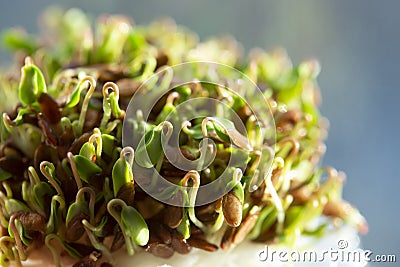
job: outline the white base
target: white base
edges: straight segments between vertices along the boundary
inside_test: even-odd
[[[290,249],[277,245],[269,246],[267,250],[264,244],[247,241],[228,251],[219,250],[216,252],[208,252],[194,248],[191,253],[187,255],[182,255],[175,253],[173,257],[166,259],[158,258],[147,252],[136,252],[134,256],[130,257],[122,252],[115,253],[115,267],[187,267],[191,266],[202,267],[243,267],[252,266],[259,267],[282,266],[339,266],[343,267],[354,266],[365,266],[366,262],[361,257],[361,262],[354,260],[354,253],[359,245],[359,239],[356,230],[347,226],[344,226],[337,230],[333,230],[322,238],[300,237],[296,245],[296,248]],[[47,249],[43,249],[33,252],[30,256],[30,260],[23,262],[23,266],[29,266],[33,267],[40,266],[55,266],[48,263],[52,260],[51,255]],[[308,253],[316,253],[317,257],[317,261],[303,260],[299,262],[284,262],[285,258],[290,261],[290,257],[296,260],[299,254],[302,258],[304,250]],[[72,260],[64,257],[62,266],[72,266]],[[265,259],[267,251],[269,256],[265,261],[260,261],[260,254]],[[334,259],[338,257],[336,261],[329,261],[331,255]],[[318,261],[325,257],[323,262]],[[286,256],[282,251],[288,252]],[[346,259],[350,254],[350,260]],[[346,246],[345,250],[340,248]],[[275,251],[272,259],[272,252]],[[362,256],[362,251],[359,250]]]

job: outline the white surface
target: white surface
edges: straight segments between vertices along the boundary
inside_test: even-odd
[[[134,256],[130,257],[122,253],[115,254],[115,267],[187,267],[191,266],[202,267],[242,267],[253,266],[257,267],[284,266],[339,266],[343,267],[352,266],[366,266],[364,262],[341,260],[342,251],[347,254],[359,247],[359,239],[355,229],[347,227],[343,227],[339,230],[335,230],[327,234],[322,238],[318,239],[307,237],[301,237],[295,248],[291,249],[277,246],[272,246],[268,247],[270,256],[272,251],[276,251],[274,261],[270,262],[271,256],[265,261],[259,259],[260,252],[265,249],[265,245],[251,242],[245,242],[233,249],[228,251],[207,252],[202,250],[193,249],[191,253],[187,255],[181,255],[176,253],[169,259],[158,258],[149,253],[143,252],[137,252]],[[325,251],[325,257],[328,258],[329,253],[333,253],[338,252],[339,260],[335,262],[330,262],[326,260],[323,262],[301,262],[294,263],[282,262],[278,257],[278,252],[284,250],[290,252],[315,251],[320,259]],[[31,259],[23,263],[23,266],[52,266],[47,259],[52,259],[48,251],[38,251],[31,254]],[[349,246],[345,249],[339,249],[338,244],[339,240],[344,240]],[[64,259],[63,266],[72,266],[72,262],[68,259]]]

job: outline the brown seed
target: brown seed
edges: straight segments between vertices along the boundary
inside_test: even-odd
[[[164,223],[173,229],[177,228],[181,222],[183,217],[183,209],[182,207],[172,206],[168,205],[165,210],[164,217],[163,216],[164,222]]]
[[[54,124],[58,123],[61,119],[61,115],[60,110],[58,104],[50,95],[46,93],[43,93],[39,96],[38,101],[42,112],[46,119],[49,123]]]
[[[26,163],[24,163],[21,159],[13,158],[8,158],[4,157],[0,159],[0,168],[16,176],[23,176],[23,174],[27,167]]]
[[[248,233],[252,230],[257,220],[258,216],[260,212],[260,209],[254,209],[256,210],[251,209],[247,216],[244,219],[242,223],[236,232],[233,238],[233,242],[234,244],[238,244],[242,242],[246,237]]]
[[[174,249],[166,244],[155,242],[150,244],[149,244],[146,250],[154,255],[158,257],[165,258],[170,258],[174,253]]]
[[[166,65],[168,62],[168,55],[161,51],[158,51],[158,54],[156,60],[157,58],[157,64],[156,69],[160,67],[161,66]]]
[[[54,148],[49,145],[42,143],[36,149],[34,155],[34,165],[37,170],[41,169],[40,168],[40,163],[43,161],[55,162],[58,160],[57,156],[57,152]]]
[[[125,77],[126,77],[124,72],[121,66],[106,64],[97,64],[95,66],[98,71],[99,77],[98,76],[98,81],[103,82],[119,80]]]
[[[135,198],[135,207],[141,214],[144,219],[148,219],[152,218],[158,214],[161,213],[165,206],[165,205],[151,197],[147,196],[140,200],[139,200]]]
[[[171,247],[177,252],[181,254],[187,254],[191,251],[191,247],[187,242],[178,232],[174,231],[172,235]]]
[[[113,267],[113,265],[109,263],[105,262],[104,262],[99,266],[102,267]]]
[[[203,233],[203,231],[199,228],[196,226],[192,224],[190,226],[190,232],[191,236],[198,235],[202,235]]]
[[[87,257],[83,259],[78,262],[77,262],[72,266],[75,267],[95,267],[96,263],[91,259]]]
[[[229,226],[234,227],[235,227],[239,226],[242,220],[242,203],[239,199],[234,193],[235,192],[231,191],[223,197],[222,209],[224,216],[225,220]]]
[[[114,238],[111,247],[111,252],[117,251],[119,249],[125,244],[125,242],[123,234],[121,231],[122,230],[118,227],[117,226],[114,234]]]
[[[266,185],[264,180],[257,189],[251,193],[251,197],[255,205],[259,205],[262,202],[265,191]]]
[[[24,227],[25,231],[43,231],[46,225],[46,221],[44,217],[39,214],[32,212],[22,212],[21,210],[17,216],[21,222]]]
[[[53,126],[49,122],[44,119],[41,113],[39,113],[38,116],[38,123],[41,128],[43,133],[46,138],[47,142],[51,145],[55,147],[58,145],[57,137],[55,136],[55,132]]]
[[[164,243],[167,244],[171,244],[172,240],[172,237],[170,231],[162,224],[158,223],[154,225],[154,229],[155,233],[160,240]]]
[[[124,184],[119,190],[117,194],[117,198],[121,199],[128,205],[133,205],[135,192],[134,184],[133,182],[129,182],[125,184]]]
[[[69,223],[65,233],[66,239],[70,241],[75,241],[82,237],[82,236],[85,232],[84,225],[83,227],[82,220],[84,219],[89,220],[89,216],[88,215],[83,213],[79,213],[79,214],[72,218],[72,219]]]
[[[82,134],[79,138],[75,139],[73,143],[72,143],[70,148],[69,151],[70,152],[74,155],[75,155],[79,154],[80,150],[80,149],[83,145],[83,144],[87,142],[92,134],[91,132],[87,132],[87,133]]]
[[[131,96],[139,89],[142,84],[138,81],[131,79],[129,79],[125,78],[127,79],[122,79],[118,80],[116,84],[117,84],[119,88],[119,92],[120,96]]]
[[[214,245],[203,239],[195,237],[190,237],[188,240],[188,244],[193,247],[201,249],[206,251],[213,252],[217,250],[218,250],[218,246]]]
[[[221,242],[220,247],[224,250],[226,250],[230,248],[233,242],[232,241],[236,231],[236,228],[230,227],[228,227],[223,236]]]

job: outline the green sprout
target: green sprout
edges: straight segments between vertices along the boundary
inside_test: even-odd
[[[247,59],[240,54],[239,44],[232,38],[214,38],[204,42],[198,40],[197,35],[169,20],[157,21],[147,26],[133,25],[128,17],[107,15],[98,20],[93,28],[86,14],[77,9],[63,10],[51,8],[42,17],[48,31],[45,37],[31,35],[15,28],[3,34],[4,43],[23,65],[21,69],[12,67],[0,73],[0,226],[0,262],[3,267],[12,262],[21,267],[35,248],[46,247],[50,250],[55,266],[61,266],[62,256],[66,253],[76,260],[76,267],[90,260],[97,267],[104,261],[115,265],[114,252],[124,250],[130,255],[147,251],[161,257],[170,257],[175,253],[187,254],[194,247],[210,251],[230,248],[247,239],[257,242],[277,242],[294,245],[300,235],[322,236],[329,226],[342,222],[357,228],[361,233],[367,232],[367,223],[358,210],[342,198],[344,174],[333,169],[320,167],[326,146],[327,124],[319,111],[319,93],[317,78],[321,66],[313,59],[294,66],[283,50],[267,52],[260,49],[251,52]],[[196,74],[189,83],[180,84],[186,74],[174,70],[173,65],[195,61],[217,62],[241,72],[252,81],[246,82],[229,72],[216,69],[205,69],[195,64],[187,66],[187,72]],[[129,102],[137,92],[140,97],[144,91],[154,95],[164,92],[155,103],[140,103],[146,105],[155,104],[147,115],[141,108],[129,114]],[[201,199],[201,187],[213,182],[224,190],[220,198],[201,206],[196,205]],[[182,107],[186,101],[206,98],[218,101],[212,115],[202,101]],[[155,171],[144,177],[153,192],[149,193],[141,186],[138,168]],[[125,145],[122,140],[125,126],[133,129],[132,144]],[[157,188],[157,173],[171,184],[162,190]],[[256,115],[269,113],[272,121],[261,123]],[[253,97],[249,88],[260,87],[261,95]],[[158,199],[173,199],[182,206],[171,205]],[[235,113],[243,127],[239,129],[237,120],[227,111],[227,107]],[[207,78],[221,80],[221,85],[204,82]],[[332,218],[315,226],[315,221],[322,217]],[[182,162],[190,162],[190,169],[179,168]],[[207,241],[212,236],[222,236],[213,244]],[[253,106],[249,106],[245,98],[251,98]]]

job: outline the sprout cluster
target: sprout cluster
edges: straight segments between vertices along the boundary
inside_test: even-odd
[[[113,264],[112,252],[124,248],[130,256],[140,249],[161,257],[171,257],[174,252],[189,253],[192,247],[213,251],[219,248],[226,249],[247,239],[263,242],[286,242],[291,245],[300,234],[321,234],[332,222],[345,221],[355,226],[363,233],[367,230],[366,222],[359,212],[340,197],[345,175],[331,168],[319,168],[319,162],[325,151],[324,140],[327,134],[327,122],[318,112],[319,92],[316,80],[319,70],[319,64],[312,60],[293,66],[284,52],[280,50],[269,53],[259,50],[252,51],[246,58],[242,58],[240,45],[233,38],[215,38],[201,43],[195,34],[169,20],[158,21],[146,26],[137,26],[127,17],[105,15],[99,18],[94,28],[84,13],[75,9],[65,11],[50,9],[43,15],[44,35],[32,37],[19,29],[12,29],[3,35],[6,46],[13,50],[20,72],[13,68],[0,74],[1,141],[0,154],[0,258],[2,266],[13,260],[21,267],[32,249],[46,245],[51,252],[56,265],[61,266],[61,255],[66,253],[77,260],[76,266],[94,266],[104,261]],[[143,127],[146,133],[136,149],[122,146],[123,123],[130,98],[148,78],[166,66],[194,60],[212,61],[233,67],[245,73],[262,91],[269,103],[275,121],[276,139],[268,143],[262,142],[269,129],[255,123],[254,116],[241,98],[216,85],[193,83],[178,87],[163,98],[153,110],[148,121],[141,120],[140,114],[128,122],[134,127]],[[183,126],[178,147],[188,160],[207,161],[207,149],[216,154],[214,162],[204,171],[176,169],[161,150],[175,130],[174,111],[181,101],[201,96],[223,100],[237,113],[246,127],[247,137],[238,131],[228,115],[222,112],[215,116],[189,121],[184,118],[175,118]],[[190,205],[179,207],[165,204],[148,195],[135,182],[134,164],[155,169],[171,182],[191,189],[179,192],[165,190],[158,193],[179,198]],[[221,198],[207,205],[194,207],[199,186],[215,180],[227,167],[227,161],[233,155],[241,162],[229,166],[230,190]],[[268,160],[272,161],[272,171],[262,177],[262,182],[256,191],[249,192],[250,178]],[[201,140],[206,137],[213,139],[216,147],[203,146],[204,151],[199,150]],[[313,228],[309,227],[311,222],[323,215],[332,217]],[[220,240],[211,242],[210,237],[220,235]],[[173,75],[168,82],[173,83],[180,78]],[[268,159],[272,148],[275,155],[274,159]],[[240,168],[245,163],[246,171]]]

